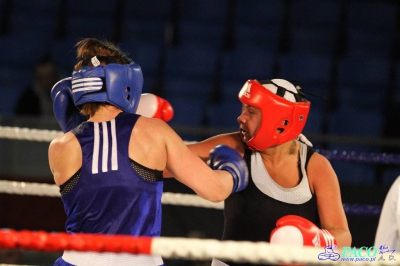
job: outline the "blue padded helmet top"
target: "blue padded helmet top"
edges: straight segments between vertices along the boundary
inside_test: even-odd
[[[104,66],[100,65],[95,67],[89,67],[85,66],[78,70],[73,71],[72,76],[72,85],[71,90],[75,106],[80,106],[85,103],[93,102],[100,103],[108,103],[113,105],[128,113],[136,113],[142,91],[143,83],[143,76],[141,68],[137,63],[133,62],[129,64],[122,64],[112,63]]]

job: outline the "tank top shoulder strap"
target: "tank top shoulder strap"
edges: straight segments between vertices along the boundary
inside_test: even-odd
[[[306,145],[307,147],[307,151],[306,158],[305,167],[307,170],[308,163],[311,157],[314,153],[315,151],[310,146]],[[304,143],[303,145],[305,145]]]
[[[250,150],[247,146],[244,153],[244,157],[243,157],[248,167],[252,166],[251,165],[251,160],[252,150]]]

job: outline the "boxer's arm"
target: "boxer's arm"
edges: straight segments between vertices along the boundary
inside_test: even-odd
[[[244,151],[244,147],[238,132],[233,132],[235,133],[230,133],[222,134],[208,138],[208,139],[198,142],[190,143],[186,145],[193,153],[199,157],[205,162],[209,161],[210,150],[219,145],[224,145],[236,149],[243,157]],[[164,178],[170,178],[174,176],[170,173],[167,169],[164,169],[163,174]]]
[[[232,133],[227,133],[214,136],[202,141],[194,143],[191,143],[187,145],[189,149],[204,161],[207,162],[209,159],[209,154],[210,150],[219,145],[223,145],[227,146],[236,150],[243,156],[244,152],[244,146],[242,142],[240,137],[239,132],[234,132]]]
[[[338,179],[335,172],[330,163],[325,157],[315,152],[311,157],[307,169],[307,174],[309,178],[311,191],[316,195],[318,211],[322,229],[327,229],[333,234],[336,239],[338,247],[351,246],[352,237],[349,229],[341,198],[341,194]]]
[[[69,179],[81,168],[82,164],[82,156],[81,147],[75,135],[71,132],[68,132],[56,138],[50,143],[48,151],[48,157],[50,169],[53,175],[54,180],[57,186],[59,186],[63,184]]]
[[[189,149],[176,132],[164,122],[158,119],[149,119],[141,116],[138,120],[132,133],[131,141],[129,145],[129,155],[131,159],[151,169],[168,169],[178,181],[189,187],[197,194],[205,199],[215,202],[219,202],[224,200],[229,196],[232,191],[234,183],[233,174],[226,169],[213,170]],[[236,174],[242,171],[235,171]]]

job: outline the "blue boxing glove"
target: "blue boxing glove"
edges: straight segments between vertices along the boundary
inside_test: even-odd
[[[83,122],[88,118],[81,114],[79,109],[75,105],[72,97],[71,90],[71,77],[68,77],[61,80],[54,85],[51,91],[51,97],[53,101],[53,111],[57,121],[61,128],[64,133],[70,131]]]
[[[207,164],[214,170],[223,170],[227,171],[232,175],[234,183],[232,193],[240,191],[246,188],[248,183],[248,169],[246,164],[244,160],[236,150],[224,145],[218,145],[210,151],[210,158]]]

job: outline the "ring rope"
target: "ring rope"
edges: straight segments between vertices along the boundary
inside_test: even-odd
[[[342,161],[353,161],[366,163],[387,164],[400,164],[400,154],[396,154],[382,153],[383,154],[375,153],[371,153],[350,151],[344,151],[332,150],[334,151],[316,149],[316,153],[317,152],[324,156],[328,159],[332,159]]]
[[[347,215],[367,216],[378,216],[380,215],[382,210],[382,206],[374,205],[354,204],[348,204],[344,203],[343,206],[344,210]]]
[[[46,142],[50,142],[57,137],[63,135],[63,132],[54,130],[51,130],[33,129],[16,127],[0,126],[0,138],[13,139],[24,140],[35,141]]]
[[[0,180],[0,193],[12,194],[23,195],[42,196],[55,197],[60,197],[59,188],[55,185],[42,183],[9,181],[5,180]],[[204,199],[196,195],[192,194],[173,193],[169,192],[164,192],[162,196],[162,204],[176,205],[208,208],[221,209],[225,208],[223,202],[217,203],[212,202]]]
[[[302,247],[278,245],[272,245],[266,242],[232,241],[221,241],[213,239],[203,239],[172,237],[139,237],[116,235],[86,234],[80,233],[76,234],[60,233],[50,233],[43,231],[30,231],[26,230],[18,231],[3,228],[0,232],[0,248],[14,249],[17,248],[51,252],[69,250],[84,251],[125,253],[138,254],[159,255],[165,258],[178,259],[203,260],[210,260],[213,258],[238,262],[263,263],[295,263],[345,265],[354,265],[354,261],[340,260],[335,261],[325,260],[319,260],[319,255],[325,249],[306,246]],[[400,265],[396,260],[390,260],[386,259],[385,261],[360,261],[356,263],[359,265]],[[400,258],[400,253],[393,253],[394,258]]]
[[[0,180],[0,193],[23,195],[43,196],[56,197],[60,197],[59,188],[55,185],[42,183],[38,183],[30,182],[32,183],[14,181]],[[186,194],[178,193],[164,192],[162,196],[162,204],[173,205],[197,207],[210,208],[222,210],[224,207],[224,202],[215,203],[204,199],[194,194]],[[381,210],[381,206],[371,205],[349,204],[342,204],[347,215],[351,215],[376,216],[380,215]]]
[[[385,153],[381,154],[375,153],[358,152],[354,151],[342,151],[332,150],[334,151],[316,149],[316,151],[325,156],[329,159],[335,160],[346,161],[354,161],[367,163],[388,164],[400,164],[400,154],[395,154]],[[16,127],[0,126],[0,138],[15,139],[22,140],[37,141],[46,142],[50,142],[57,137],[62,135],[64,133],[61,131],[51,130],[33,129]]]

